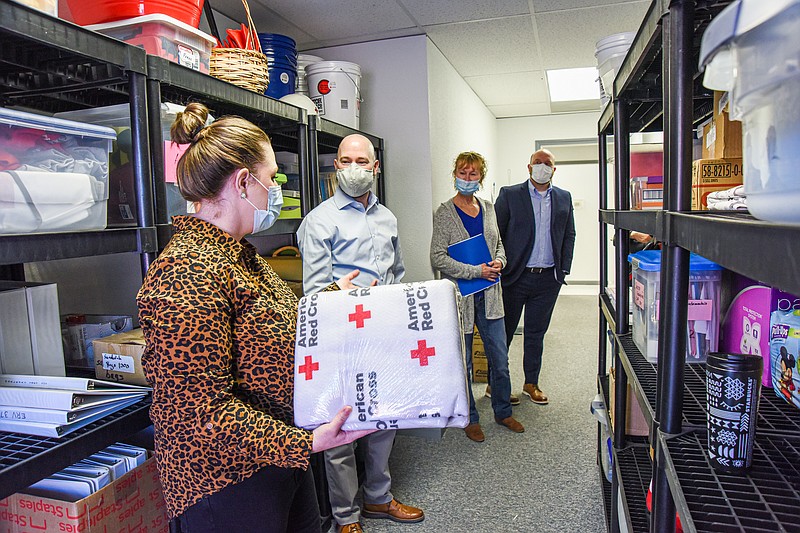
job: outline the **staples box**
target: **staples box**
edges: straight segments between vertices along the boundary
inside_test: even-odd
[[[132,531],[167,532],[169,521],[154,458],[150,458],[144,463],[93,494],[76,502],[64,501],[19,493],[14,494],[0,501],[0,533],[62,532],[113,532]]]
[[[103,380],[149,386],[143,371],[141,360],[145,347],[145,342],[141,328],[113,335],[93,341],[93,347],[96,377]]]
[[[701,159],[693,161],[692,168],[692,202],[691,206],[693,210],[707,210],[707,198],[709,193],[728,189],[743,184],[743,167],[741,158],[732,158],[730,159]]]

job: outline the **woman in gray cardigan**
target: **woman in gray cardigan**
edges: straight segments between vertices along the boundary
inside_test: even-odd
[[[440,272],[444,278],[455,280],[482,278],[491,281],[497,280],[506,261],[504,249],[501,241],[492,203],[473,194],[479,189],[486,174],[486,161],[480,154],[473,152],[463,152],[455,159],[453,175],[457,195],[440,205],[434,216],[430,256],[432,267]],[[475,442],[482,442],[486,439],[479,423],[479,417],[472,390],[472,354],[473,324],[476,325],[484,344],[489,367],[492,406],[496,422],[519,434],[525,429],[513,416],[510,402],[511,388],[506,340],[505,336],[503,303],[500,283],[496,283],[486,289],[464,298],[462,302],[462,311],[469,381],[470,423],[465,429],[466,436]],[[473,265],[457,261],[448,254],[448,246],[479,234],[483,235],[493,259],[488,263]]]

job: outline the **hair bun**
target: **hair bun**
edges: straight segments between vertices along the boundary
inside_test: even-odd
[[[208,108],[204,105],[200,103],[191,103],[186,106],[184,111],[179,113],[171,127],[170,132],[172,140],[180,144],[186,144],[195,142],[202,138],[201,132],[205,127],[209,112]]]

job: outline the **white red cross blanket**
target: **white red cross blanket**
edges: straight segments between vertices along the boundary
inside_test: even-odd
[[[312,429],[331,420],[342,406],[351,405],[354,410],[342,428],[346,430],[463,427],[467,425],[469,411],[462,331],[455,285],[446,279],[321,293],[303,297],[299,302],[295,358],[294,414],[296,426]]]

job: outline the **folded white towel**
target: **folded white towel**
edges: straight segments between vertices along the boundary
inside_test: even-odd
[[[342,406],[351,404],[353,412],[343,426],[345,430],[462,427],[467,426],[469,410],[463,348],[463,339],[455,285],[443,280],[320,293],[302,298],[299,304],[295,359],[295,389],[294,394],[295,424],[310,429],[330,421]]]
[[[726,199],[716,200],[709,197],[707,200],[707,206],[709,210],[729,211],[738,210],[747,210],[746,198],[742,197]]]
[[[715,201],[721,200],[740,199],[745,197],[743,185],[739,185],[725,190],[719,191],[710,192],[707,196],[708,201],[714,200]]]
[[[0,233],[21,233],[35,231],[61,231],[73,229],[88,229],[92,227],[105,227],[104,206],[107,194],[105,183],[87,174],[66,172],[32,171],[0,171]],[[93,220],[99,217],[104,220]]]

